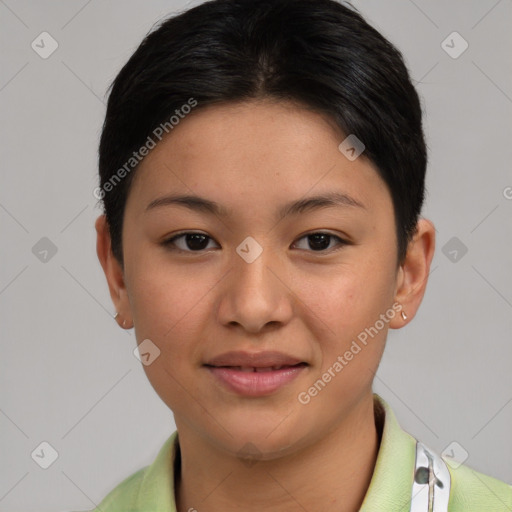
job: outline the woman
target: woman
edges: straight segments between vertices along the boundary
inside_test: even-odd
[[[352,9],[331,0],[213,0],[167,20],[147,36],[113,82],[100,144],[100,185],[96,192],[106,212],[96,220],[97,250],[122,329],[135,328],[140,357],[151,385],[173,412],[177,428],[164,445],[154,463],[125,479],[97,506],[100,511],[324,511],[504,511],[512,509],[512,486],[463,466],[456,467],[401,429],[389,405],[371,389],[389,330],[401,328],[413,319],[424,296],[435,245],[435,226],[421,216],[427,159],[419,99],[399,52]]]

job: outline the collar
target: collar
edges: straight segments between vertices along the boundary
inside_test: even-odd
[[[414,471],[416,456],[416,439],[401,429],[391,408],[380,396],[373,393],[376,424],[378,431],[382,431],[379,450],[372,478],[359,512],[373,512],[377,510],[384,512],[410,511],[411,502],[411,491],[414,481]],[[144,472],[137,496],[135,510],[144,510],[176,512],[174,480],[174,469],[179,461],[179,455],[178,432],[176,430],[165,442],[154,461]]]
[[[374,393],[374,409],[377,428],[379,428],[379,423],[383,424],[381,441],[377,458],[370,484],[359,512],[373,512],[377,509],[381,512],[408,512],[411,504],[411,491],[414,479],[414,470],[416,455],[416,439],[406,432],[402,430],[391,408],[378,394]]]

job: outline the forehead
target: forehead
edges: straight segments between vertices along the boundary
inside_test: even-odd
[[[391,200],[387,187],[370,161],[363,155],[351,162],[337,147],[347,137],[326,117],[294,103],[266,101],[251,101],[240,103],[210,106],[197,110],[180,121],[144,159],[137,169],[127,207],[134,207],[140,214],[149,203],[167,193],[179,193],[207,197],[226,206],[226,210],[235,213],[238,207],[247,208],[258,204],[266,207],[276,203],[288,203],[290,199],[334,191],[344,193],[372,209],[390,208]]]

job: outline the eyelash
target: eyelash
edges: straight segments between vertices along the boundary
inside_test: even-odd
[[[176,240],[184,237],[189,234],[201,235],[210,240],[214,239],[203,233],[198,233],[190,231],[186,231],[177,234],[163,242],[162,245],[170,250],[182,253],[196,253],[200,254],[205,252],[205,249],[195,251],[191,250],[184,250],[176,247],[174,244]],[[346,245],[350,245],[350,243],[336,235],[321,231],[304,234],[298,240],[315,235],[326,235],[332,239],[336,239],[339,243],[337,248],[314,251],[315,250],[306,250],[307,252],[318,253],[330,253],[339,250]]]

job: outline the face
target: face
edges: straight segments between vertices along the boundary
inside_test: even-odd
[[[371,383],[383,352],[388,329],[402,323],[396,301],[404,274],[397,266],[397,247],[392,200],[387,187],[364,154],[351,162],[337,147],[346,138],[321,115],[289,103],[253,102],[204,108],[188,116],[144,158],[138,169],[126,205],[123,229],[124,276],[125,295],[118,295],[118,307],[134,321],[137,343],[145,341],[148,353],[159,356],[143,367],[154,389],[173,411],[178,429],[187,429],[203,440],[231,453],[238,453],[248,442],[255,445],[264,458],[272,458],[314,442],[343,422],[363,399],[371,394]],[[178,200],[176,196],[192,196],[196,201]],[[329,196],[329,200],[311,200],[318,196]]]

